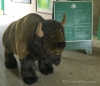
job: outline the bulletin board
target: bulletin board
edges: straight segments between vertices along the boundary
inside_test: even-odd
[[[85,50],[87,54],[91,54],[92,52],[92,43],[93,23],[93,5],[92,1],[67,1],[65,2],[54,2],[54,6],[53,11],[54,9],[53,15],[55,20],[60,21],[62,20],[63,13],[64,15],[65,13],[67,17],[67,21],[65,27],[65,32],[64,30],[65,34],[66,44],[66,49],[68,50],[72,50],[85,49]]]

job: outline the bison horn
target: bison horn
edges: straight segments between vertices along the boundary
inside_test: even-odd
[[[36,31],[36,35],[39,37],[43,37],[44,36],[44,32],[42,30],[42,23],[39,23],[39,24]]]
[[[61,22],[62,25],[64,26],[66,22],[66,16],[67,15],[63,14],[63,18]]]

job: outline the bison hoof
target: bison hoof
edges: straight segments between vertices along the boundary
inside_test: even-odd
[[[36,83],[38,81],[38,77],[36,76],[34,77],[30,76],[32,77],[27,77],[22,80],[26,83],[26,84],[31,85],[34,83]]]
[[[11,69],[18,67],[17,66],[17,62],[16,61],[14,62],[5,62],[5,64],[6,68]]]
[[[48,67],[40,70],[42,74],[48,75],[49,74],[53,73],[54,71],[53,67]]]

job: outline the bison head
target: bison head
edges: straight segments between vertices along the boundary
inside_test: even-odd
[[[59,22],[55,20],[45,20],[45,21],[41,23],[40,22],[36,31],[36,35],[41,38],[44,38],[42,39],[46,41],[44,41],[42,47],[44,44],[46,48],[49,52],[50,53],[54,55],[61,55],[61,54],[65,47],[66,43],[65,44],[64,31],[64,27],[63,27],[65,23],[66,19],[66,15],[64,13],[63,17],[62,22]]]

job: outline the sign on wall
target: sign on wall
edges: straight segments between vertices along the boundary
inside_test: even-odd
[[[92,52],[92,37],[93,33],[92,35],[93,31],[92,32],[93,28],[93,12],[92,8],[93,10],[92,2],[90,1],[68,1],[66,2],[54,2],[54,10],[53,15],[55,20],[59,21],[63,20],[62,19],[63,14],[66,14],[67,18],[67,21],[65,27],[65,33],[66,45],[66,49],[69,50],[85,49],[85,50],[87,54],[91,54]]]

